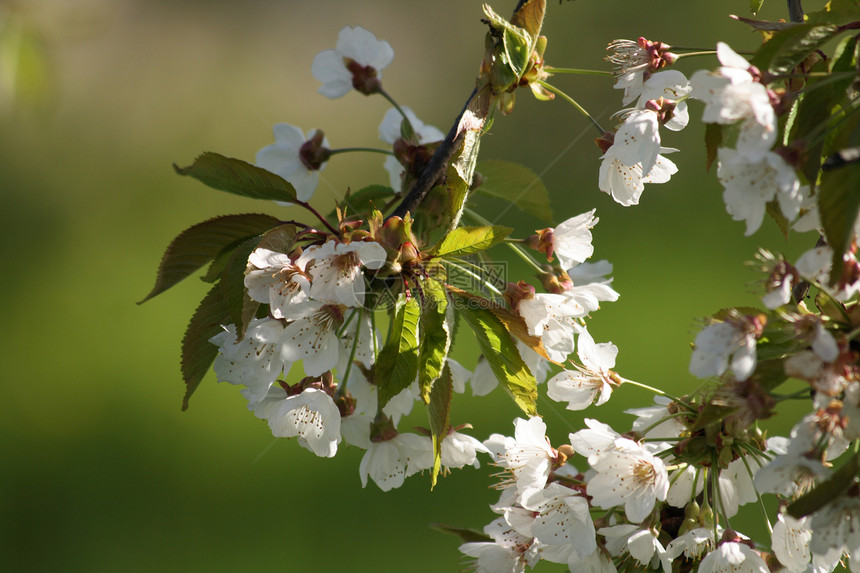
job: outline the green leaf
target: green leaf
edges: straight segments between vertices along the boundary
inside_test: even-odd
[[[224,299],[230,313],[231,322],[235,325],[237,342],[243,338],[248,325],[255,316],[260,304],[249,297],[245,288],[244,281],[250,255],[257,247],[263,237],[259,236],[248,239],[235,249],[228,260],[221,274],[220,285]]]
[[[512,228],[501,226],[477,226],[473,227],[459,227],[450,232],[442,241],[433,252],[433,257],[457,257],[486,250],[502,242],[512,232]]]
[[[181,370],[186,386],[186,391],[183,399],[182,410],[187,410],[189,403],[189,399],[199,385],[218,353],[218,347],[208,341],[213,337],[223,331],[222,326],[230,323],[230,312],[221,290],[221,285],[216,284],[209,291],[196,310],[189,323],[182,341],[182,353]]]
[[[238,159],[226,157],[212,152],[205,152],[195,160],[191,166],[180,168],[174,164],[174,169],[178,174],[190,176],[215,189],[251,198],[289,202],[297,202],[296,191],[291,184],[276,174]]]
[[[750,12],[754,15],[756,15],[759,11],[764,2],[764,0],[750,0]]]
[[[703,406],[696,419],[696,422],[690,430],[691,434],[713,424],[720,424],[729,415],[739,408],[735,406],[723,406],[714,404],[709,402]]]
[[[853,229],[860,207],[860,164],[850,164],[838,169],[825,171],[822,175],[818,198],[818,203],[821,220],[827,242],[833,250],[833,255],[831,275],[831,284],[835,283],[842,273],[844,261],[843,256],[852,242]]]
[[[481,185],[475,189],[475,193],[489,196],[511,204],[531,215],[551,225],[555,222],[550,204],[549,193],[538,175],[526,167],[516,163],[497,160],[481,161],[476,168],[482,179]]]
[[[719,148],[723,140],[723,126],[715,123],[708,123],[705,127],[706,161],[706,171],[710,171],[711,166],[717,158]]]
[[[511,20],[511,24],[525,30],[531,37],[536,39],[540,34],[544,18],[546,7],[546,0],[524,0],[519,3]],[[533,45],[530,49],[534,49]]]
[[[529,34],[524,30],[513,27],[509,27],[504,30],[503,37],[504,47],[508,62],[517,78],[522,76],[528,64],[532,46],[534,42]]]
[[[430,400],[428,409],[433,446],[434,458],[431,480],[431,488],[435,486],[441,466],[441,452],[442,442],[447,435],[450,427],[450,409],[453,393],[453,383],[450,368],[446,363],[440,377],[433,382],[430,394]]]
[[[432,528],[441,532],[455,535],[465,542],[491,542],[494,540],[482,532],[470,529],[451,526],[443,524],[436,523],[429,526]]]
[[[414,381],[418,373],[418,330],[421,310],[417,300],[413,297],[406,300],[405,295],[401,294],[396,305],[394,317],[389,327],[388,337],[381,351],[375,368],[374,377],[378,386],[379,408],[382,409],[390,400]]]
[[[222,251],[238,244],[246,238],[260,234],[280,223],[279,219],[263,214],[245,214],[216,217],[193,226],[179,234],[170,244],[164,254],[158,270],[155,285],[149,294],[136,304],[141,304],[170,288],[195,272],[204,265],[219,256]]]
[[[768,214],[775,222],[782,233],[786,241],[789,239],[790,223],[784,215],[778,201],[775,199],[766,204],[766,211]]]
[[[447,207],[449,223],[448,230],[454,229],[458,224],[470,190],[477,160],[484,117],[475,116],[478,120],[477,124],[468,126],[461,132],[462,143],[447,172],[447,195],[449,203]],[[473,98],[473,102],[478,105],[482,104]],[[476,94],[476,98],[482,94]]]
[[[422,283],[423,297],[420,322],[419,382],[420,394],[426,405],[430,403],[432,386],[434,382],[442,373],[451,342],[449,328],[446,318],[448,302],[445,289],[435,280],[427,280]]]
[[[837,98],[841,98],[842,94],[837,93],[832,83],[820,81],[809,85],[797,107],[797,113],[792,125],[792,134],[789,140],[805,140],[814,139],[815,132],[819,127],[821,123],[826,121],[830,116],[832,108]],[[817,142],[811,147],[806,147],[801,171],[811,185],[815,185],[821,164],[824,138],[817,138]]]
[[[776,32],[770,40],[761,47],[753,58],[752,63],[761,69],[773,74],[786,74],[790,72],[813,52],[820,48],[840,31],[837,25],[829,24],[816,24],[806,23],[792,26]]]
[[[459,297],[463,303],[458,309],[476,336],[479,347],[487,360],[495,376],[510,393],[518,406],[529,416],[537,415],[536,403],[537,397],[537,387],[535,378],[522,359],[514,341],[502,322],[488,309],[472,307],[466,297]]]
[[[820,509],[845,493],[855,483],[860,464],[857,459],[860,454],[855,453],[840,469],[833,473],[829,479],[819,484],[813,489],[796,500],[787,507],[788,514],[795,518],[799,519]]]

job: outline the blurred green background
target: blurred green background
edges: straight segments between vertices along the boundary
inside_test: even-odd
[[[492,520],[494,468],[466,469],[445,477],[431,494],[427,476],[411,477],[403,488],[383,494],[372,483],[363,491],[357,475],[361,451],[343,446],[334,460],[320,460],[291,441],[274,441],[267,427],[248,412],[236,388],[206,378],[185,413],[180,411],[179,343],[187,320],[207,287],[194,278],[141,307],[133,304],[149,291],[162,250],[180,230],[214,215],[247,212],[284,213],[279,208],[218,193],[173,173],[171,163],[188,164],[204,149],[253,161],[256,150],[272,141],[270,126],[281,121],[324,129],[333,146],[377,145],[377,126],[389,105],[354,93],[333,101],[319,95],[309,67],[315,53],[332,47],[342,26],[362,25],[391,43],[397,56],[383,74],[387,91],[444,132],[470,91],[482,53],[484,30],[479,0],[280,1],[0,0],[0,173],[3,273],[0,281],[3,372],[0,423],[0,567],[5,571],[402,571],[455,571],[462,567],[455,539],[427,528],[433,521],[478,528]],[[541,104],[522,91],[513,116],[498,118],[483,146],[483,157],[519,161],[544,176],[559,221],[596,206],[595,259],[611,260],[620,301],[605,305],[588,323],[596,341],[613,341],[621,348],[617,369],[623,376],[684,393],[698,383],[687,374],[689,351],[700,318],[728,305],[756,304],[758,276],[743,265],[761,244],[795,255],[811,246],[801,240],[787,246],[769,221],[751,238],[726,214],[715,174],[705,174],[701,106],[691,105],[693,121],[685,132],[663,134],[681,171],[667,185],[647,186],[639,207],[622,208],[597,191],[598,152],[590,126],[562,101]],[[545,28],[551,65],[603,69],[604,46],[612,39],[644,36],[677,45],[710,48],[721,38],[739,49],[754,49],[761,40],[726,14],[748,15],[749,0],[658,3],[635,0],[550,2]],[[326,210],[347,188],[388,181],[378,156],[351,154],[330,162],[314,202]],[[482,400],[457,396],[452,422],[471,422],[481,440],[493,432],[511,433],[517,410],[499,391]],[[559,77],[554,81],[608,125],[622,98],[604,77]],[[626,429],[631,420],[620,411],[651,401],[641,390],[622,388],[602,410],[585,412]],[[583,417],[542,402],[556,445]],[[521,235],[543,225],[510,211],[500,221],[519,225]],[[681,71],[715,67],[713,58],[684,60]],[[762,17],[783,17],[783,4],[768,0]],[[461,348],[455,356],[471,368],[477,359],[474,349]],[[498,12],[509,16],[515,1],[493,3]],[[418,409],[403,426],[427,424]]]

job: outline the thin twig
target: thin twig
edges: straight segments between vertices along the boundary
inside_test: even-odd
[[[449,162],[455,151],[460,140],[458,133],[460,122],[472,99],[478,93],[475,87],[445,138],[437,148],[421,175],[410,188],[408,192],[401,202],[387,219],[395,216],[402,217],[408,212],[412,213],[423,201],[429,191],[439,180],[443,176]]]

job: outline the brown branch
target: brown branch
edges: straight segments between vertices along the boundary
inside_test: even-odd
[[[801,4],[801,0],[787,0],[789,16],[791,22],[802,23],[804,20],[804,12]]]
[[[458,135],[461,120],[477,91],[476,87],[469,96],[462,110],[457,117],[445,138],[437,148],[420,176],[410,187],[406,195],[401,202],[388,218],[395,217],[403,217],[408,212],[412,213],[426,197],[429,191],[444,175],[448,165],[461,139]]]

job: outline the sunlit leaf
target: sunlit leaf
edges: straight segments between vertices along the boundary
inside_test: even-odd
[[[225,302],[230,313],[230,318],[236,329],[237,342],[243,338],[248,325],[255,316],[260,304],[249,297],[244,284],[244,280],[250,254],[255,250],[262,239],[258,236],[246,240],[234,250],[227,262],[221,274],[220,285]]]
[[[250,198],[290,202],[297,202],[296,190],[291,184],[276,174],[241,160],[224,156],[213,152],[205,152],[196,159],[192,165],[182,168],[174,164],[174,168],[177,173],[195,178],[211,188]]]
[[[770,40],[761,47],[753,58],[752,63],[761,69],[773,74],[786,74],[790,72],[813,52],[821,47],[839,32],[838,26],[830,24],[811,24],[807,23],[791,26],[783,30],[777,31]]]
[[[183,411],[188,408],[190,398],[211,366],[218,353],[218,347],[208,341],[213,337],[223,331],[220,325],[225,325],[231,322],[229,309],[219,284],[215,284],[209,291],[196,310],[189,323],[182,341],[182,354],[181,369],[186,388],[182,406]]]
[[[524,29],[533,38],[537,38],[541,31],[546,9],[546,0],[522,0],[517,7],[511,20],[511,24]]]
[[[441,467],[441,449],[443,440],[447,436],[450,426],[450,409],[453,393],[453,383],[450,368],[446,363],[441,374],[432,384],[428,409],[434,455],[431,482],[434,487]]]
[[[497,160],[481,161],[476,168],[482,179],[481,185],[475,189],[475,194],[486,195],[513,205],[519,209],[537,218],[550,224],[554,222],[548,191],[538,175],[526,167],[516,163]]]
[[[227,249],[234,247],[246,239],[260,234],[280,223],[279,219],[263,214],[245,214],[243,215],[230,215],[213,218],[191,227],[184,231],[173,240],[164,254],[158,270],[155,285],[150,293],[137,304],[142,303],[165,291],[193,273]]]
[[[534,376],[523,361],[514,341],[502,322],[488,309],[472,307],[467,299],[462,299],[463,304],[459,305],[459,311],[475,334],[479,346],[500,384],[508,390],[519,407],[529,416],[536,415],[537,384]]]
[[[831,280],[832,284],[841,276],[844,262],[843,256],[851,243],[854,232],[854,226],[860,207],[860,164],[850,164],[838,169],[825,171],[822,176],[818,197],[818,203],[821,220],[827,242],[833,250]]]
[[[431,392],[434,382],[442,373],[450,345],[450,338],[449,327],[446,320],[448,302],[445,290],[439,283],[433,280],[423,281],[423,302],[421,306],[420,331],[419,374],[419,386],[421,396],[425,403],[429,403]]]
[[[374,372],[374,377],[378,387],[379,409],[383,408],[390,399],[409,386],[416,378],[418,372],[419,324],[421,310],[418,301],[413,297],[408,300],[401,294],[396,307],[394,317],[389,327],[388,337],[379,355]]]
[[[484,251],[501,242],[514,230],[503,226],[477,226],[475,227],[459,227],[450,232],[437,247],[433,253],[435,257],[458,257],[469,254]]]

